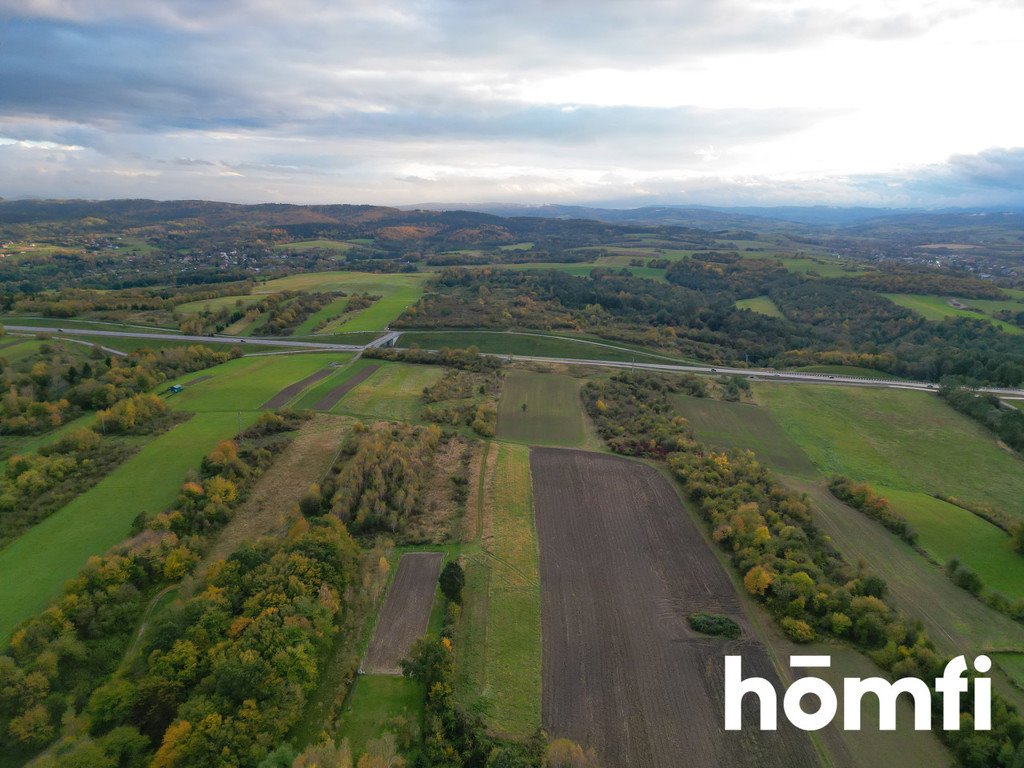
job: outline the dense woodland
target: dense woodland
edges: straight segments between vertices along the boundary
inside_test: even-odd
[[[185,604],[203,609],[181,614],[158,632],[151,646],[126,668],[122,665],[144,608],[160,587],[180,581],[200,559],[212,535],[226,523],[251,486],[287,442],[287,434],[302,422],[297,416],[266,413],[255,426],[234,440],[224,441],[204,459],[201,470],[183,483],[174,507],[137,523],[136,534],[104,555],[91,558],[77,578],[67,583],[63,595],[42,613],[24,622],[14,633],[0,661],[0,742],[8,754],[28,756],[49,744],[62,733],[62,716],[77,712],[85,719],[73,725],[58,755],[49,757],[54,765],[139,765],[169,740],[175,750],[167,765],[180,765],[180,754],[197,755],[204,745],[189,740],[178,709],[191,701],[198,679],[194,638],[178,640],[176,633],[190,627],[212,641],[215,625],[224,633],[232,626],[225,599],[231,574],[240,578],[241,566],[212,569],[206,579],[224,578],[218,589],[207,589]],[[330,557],[342,533],[299,533],[294,541],[276,543],[281,550],[307,552],[309,558]],[[242,640],[264,651],[285,640],[273,611],[264,633],[254,631]],[[251,705],[228,696],[215,699],[216,720],[252,716]],[[274,551],[252,555],[251,568],[274,559]],[[340,575],[321,570],[319,563],[306,571],[314,578]],[[243,741],[253,735],[240,727],[231,729]],[[248,656],[235,654],[222,658],[244,663]],[[243,744],[253,763],[253,744]],[[323,548],[316,542],[325,537],[332,543]],[[324,580],[309,587],[316,595]],[[209,607],[208,620],[195,623]],[[285,701],[294,702],[293,693],[285,695]],[[237,623],[235,636],[246,625]],[[270,628],[277,622],[278,636]]]
[[[675,262],[667,272],[668,285],[613,272],[597,271],[590,277],[575,277],[554,271],[446,270],[436,278],[436,289],[411,308],[393,325],[412,328],[528,328],[555,331],[578,331],[694,357],[707,362],[769,366],[818,363],[859,365],[911,378],[937,380],[947,375],[967,376],[984,383],[1013,387],[1024,382],[1024,336],[1008,335],[983,319],[955,318],[933,323],[874,292],[843,279],[825,279],[800,276],[762,259],[745,259],[735,254],[712,252]],[[784,314],[782,319],[734,308],[737,299],[767,294]]]

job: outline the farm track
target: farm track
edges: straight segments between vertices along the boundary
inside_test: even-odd
[[[267,401],[261,406],[261,410],[271,410],[283,407],[301,392],[334,372],[335,368],[327,367],[310,375],[299,381],[285,387]]]
[[[378,365],[371,365],[361,370],[344,382],[331,390],[314,405],[314,410],[326,411],[331,409],[347,393],[371,376],[379,367]]]
[[[756,703],[748,696],[744,706],[746,730],[724,732],[724,655],[742,654],[744,676],[764,676],[779,687],[778,678],[765,647],[755,640],[730,579],[664,477],[651,467],[617,457],[571,450],[535,448],[531,460],[541,560],[543,643],[543,725],[553,737],[567,737],[595,749],[605,768],[673,768],[695,765],[807,768],[821,764],[809,738],[782,721],[778,732],[762,732],[755,727]],[[701,636],[691,630],[685,616],[695,610],[730,615],[745,631],[738,641]]]
[[[360,671],[366,674],[401,674],[400,662],[406,657],[415,640],[426,632],[443,559],[443,552],[410,552],[402,556]]]

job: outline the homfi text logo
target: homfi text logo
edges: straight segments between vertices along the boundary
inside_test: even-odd
[[[902,695],[908,695],[913,703],[914,730],[930,730],[932,726],[931,690],[924,680],[910,676],[893,681],[879,677],[843,679],[843,729],[853,731],[861,730],[861,703],[866,694],[877,696],[880,731],[896,730],[897,699]],[[759,677],[742,678],[741,656],[725,656],[725,730],[732,731],[742,730],[742,700],[748,693],[757,697],[760,707],[760,730],[777,730],[778,696],[775,688],[767,679]],[[838,711],[838,697],[831,684],[821,678],[808,674],[790,685],[783,697],[783,711],[787,719],[796,727],[806,731],[820,730],[832,722]],[[964,656],[957,656],[948,662],[941,676],[934,681],[934,689],[942,698],[942,730],[960,730],[961,696],[968,691],[967,662]],[[991,729],[991,679],[975,676],[973,683],[973,713],[975,730],[986,731]],[[796,669],[821,669],[831,667],[830,657],[822,655],[790,656],[790,666]],[[972,665],[978,673],[985,674],[992,668],[988,656],[978,656]],[[804,707],[804,699],[817,699],[818,708],[809,712]]]

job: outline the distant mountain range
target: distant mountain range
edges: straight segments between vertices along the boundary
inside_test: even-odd
[[[475,211],[505,217],[534,217],[564,219],[587,219],[622,224],[637,224],[659,226],[679,226],[709,229],[748,229],[758,231],[785,229],[780,224],[803,225],[794,227],[841,228],[859,225],[872,221],[904,217],[927,218],[951,216],[968,217],[983,214],[1022,214],[1022,210],[968,209],[948,209],[938,210],[819,206],[741,207],[681,206],[648,206],[630,209],[549,204],[536,206],[505,204],[426,203],[414,206],[403,206],[404,210]]]

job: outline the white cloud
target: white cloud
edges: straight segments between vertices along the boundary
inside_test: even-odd
[[[358,1],[192,0],[0,0],[0,14],[9,18],[0,60],[0,169],[0,194],[171,196],[407,203],[430,199],[598,199],[634,196],[700,202],[694,195],[872,199],[889,194],[929,199],[924,185],[861,184],[859,178],[938,180],[950,156],[975,156],[993,147],[1024,147],[1018,103],[1006,87],[1024,63],[1024,8],[1011,0],[684,0],[678,2],[438,0]],[[960,198],[972,183],[987,200],[995,188],[963,173],[965,161],[953,160]]]

